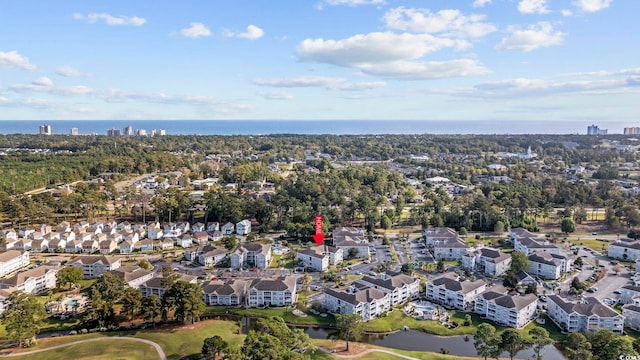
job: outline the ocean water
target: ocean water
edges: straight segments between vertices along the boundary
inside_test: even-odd
[[[205,135],[256,135],[279,134],[333,134],[340,135],[383,134],[586,134],[586,129],[591,123],[580,121],[484,121],[386,120],[329,120],[325,121],[309,120],[150,120],[137,121],[116,120],[1,120],[0,125],[0,134],[38,134],[40,125],[46,124],[51,125],[53,134],[70,134],[71,128],[77,128],[79,134],[91,134],[106,135],[108,130],[113,128],[121,130],[130,125],[134,130],[145,129],[149,135],[152,129],[164,129],[168,135],[184,135],[188,134]],[[598,125],[604,129],[608,128],[610,133],[621,133],[624,127],[640,126],[640,123],[616,122],[608,122]]]

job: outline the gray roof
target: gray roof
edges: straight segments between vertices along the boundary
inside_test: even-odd
[[[507,295],[502,296],[494,299],[494,302],[498,305],[504,308],[514,309],[518,311],[528,306],[533,303],[538,301],[538,297],[534,294],[527,294],[523,295],[513,295],[515,296]]]
[[[17,250],[10,250],[0,253],[0,262],[6,262],[22,255],[22,252]]]
[[[497,249],[483,248],[479,250],[482,256],[489,259],[486,260],[495,263],[499,263],[503,261],[505,261],[511,258],[510,255],[504,253]]]
[[[0,283],[12,286],[17,286],[25,282],[28,278],[39,277],[44,276],[48,271],[53,271],[57,272],[60,268],[49,266],[43,265],[35,268],[20,272],[8,278],[0,279]]]
[[[112,273],[121,278],[128,283],[135,280],[148,275],[152,272],[141,268],[137,265],[126,265],[111,271]]]
[[[554,266],[558,266],[554,258],[550,253],[542,251],[539,251],[529,255],[528,260],[531,262],[539,263]]]
[[[251,282],[250,286],[250,290],[253,289],[260,291],[282,291],[289,290],[293,292],[295,290],[296,282],[295,278],[291,276],[287,276],[274,279],[255,279]]]
[[[457,237],[453,238],[448,238],[444,239],[439,243],[434,245],[434,248],[469,248],[469,244],[468,244],[463,240]]]
[[[463,293],[468,293],[487,284],[482,280],[477,280],[473,281],[469,280],[459,281],[457,275],[453,273],[448,274],[432,280],[432,283],[436,286],[443,286],[447,289],[453,291],[459,291]]]
[[[386,294],[378,289],[368,287],[353,293],[342,290],[338,291],[331,289],[325,289],[325,294],[327,294],[347,302],[353,305],[356,305],[360,303],[368,303],[374,300],[382,299]]]
[[[370,277],[371,276],[364,276],[361,280],[387,289],[392,290],[403,287],[405,285],[414,283],[418,279],[408,275],[400,273],[392,276],[386,279]]]
[[[548,299],[554,302],[568,314],[575,313],[587,316],[595,315],[601,317],[612,317],[621,316],[621,315],[608,306],[602,303],[597,299],[593,297],[586,297],[586,304],[568,302],[557,295],[550,295]]]
[[[223,281],[221,280],[214,280],[207,284],[203,286],[203,290],[205,294],[228,295],[236,294],[238,295],[242,295],[243,291],[247,284],[248,281],[237,279]]]
[[[620,241],[609,245],[609,247],[614,246],[625,248],[638,249],[640,249],[640,241],[626,242],[624,242]]]
[[[83,255],[85,256],[80,256],[71,261],[70,264],[81,263],[79,264],[86,265],[93,264],[98,262],[104,265],[110,265],[121,260],[116,256],[94,255]]]

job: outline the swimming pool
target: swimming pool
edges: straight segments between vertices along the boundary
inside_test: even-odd
[[[428,306],[416,305],[415,308],[416,311],[425,312],[430,312],[435,311],[435,308],[430,306]]]
[[[69,307],[79,307],[79,301],[77,299],[73,299],[71,300],[70,300],[65,304]]]

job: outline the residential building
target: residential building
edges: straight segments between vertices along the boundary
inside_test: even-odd
[[[213,306],[217,305],[236,306],[245,304],[247,290],[248,292],[249,281],[242,279],[233,279],[229,280],[214,280],[203,286],[204,298],[204,302],[208,305]]]
[[[450,260],[460,260],[468,253],[469,246],[458,234],[453,228],[440,227],[442,228],[431,228],[424,231],[425,241],[428,248],[432,251],[434,256],[437,259]]]
[[[568,332],[593,332],[602,329],[608,329],[619,335],[623,334],[624,316],[620,314],[594,297],[589,297],[585,298],[584,303],[574,303],[566,301],[558,295],[549,295],[547,305],[547,315],[553,321],[562,329]]]
[[[0,289],[0,316],[5,311],[8,304],[7,301],[8,298],[13,291],[15,289]]]
[[[472,271],[477,271],[486,276],[499,276],[505,273],[510,269],[511,261],[511,256],[502,252],[498,249],[486,248],[481,248],[474,251],[470,251],[462,257],[462,266],[464,269],[468,269]]]
[[[424,230],[425,243],[428,247],[432,247],[437,244],[454,240],[458,239],[459,237],[458,233],[454,229],[446,227],[438,227],[436,228],[431,228]]]
[[[510,295],[505,293],[504,288],[494,290],[490,289],[479,295],[475,300],[474,311],[484,317],[498,324],[514,328],[523,328],[535,317],[538,303],[538,297],[534,294],[529,294],[519,295],[521,294]]]
[[[118,247],[116,241],[110,240],[105,240],[99,243],[100,253],[105,254],[109,254],[115,251]]]
[[[381,290],[365,286],[359,288],[354,286],[351,286],[345,290],[324,289],[325,306],[331,314],[356,314],[361,316],[364,321],[368,321],[377,317],[391,309],[390,295]]]
[[[608,251],[608,256],[612,258],[627,261],[635,261],[640,259],[640,241],[619,240],[614,243],[609,244]]]
[[[30,261],[30,257],[29,252],[23,252],[16,250],[7,250],[9,251],[0,252],[0,277],[4,277],[8,274],[20,269],[29,265]]]
[[[234,233],[234,229],[235,227],[233,223],[227,222],[229,223],[227,223],[221,227],[221,231],[224,236],[232,235]]]
[[[82,241],[78,240],[69,240],[71,241],[66,241],[65,246],[65,253],[78,253],[82,252]],[[66,240],[62,239],[60,240],[64,241]]]
[[[140,287],[146,281],[151,279],[155,274],[151,271],[140,268],[138,265],[126,265],[110,271],[115,275],[123,279],[128,286],[136,289]]]
[[[467,310],[478,295],[485,291],[486,287],[486,283],[482,280],[477,280],[473,281],[466,279],[462,281],[458,275],[454,273],[449,273],[434,279],[427,282],[426,289],[426,296],[428,300],[442,305],[446,307],[462,310]]]
[[[623,305],[622,310],[622,314],[624,317],[624,326],[636,331],[640,331],[640,298],[637,297],[633,299],[633,302]]]
[[[532,275],[537,276],[544,279],[559,279],[562,273],[560,263],[553,257],[551,253],[541,251],[532,254],[528,256],[529,266],[528,273]]]
[[[202,250],[202,253],[198,255],[198,264],[205,266],[213,266],[226,259],[228,255],[228,250],[223,247],[216,247],[212,245],[205,245]]]
[[[249,234],[251,231],[251,221],[244,219],[236,224],[236,233],[241,236]]]
[[[248,287],[246,298],[246,306],[250,307],[263,306],[288,306],[293,304],[297,301],[297,297],[296,288],[297,290],[296,278],[292,276],[288,276],[275,279],[256,279],[251,281]]]
[[[560,254],[564,251],[559,248],[544,237],[532,234],[528,230],[521,228],[510,229],[509,238],[513,243],[515,251],[521,252],[528,256],[536,252],[543,251],[553,253]]]
[[[153,277],[147,280],[140,284],[139,288],[141,291],[144,298],[150,295],[154,294],[161,298],[162,298],[167,290],[166,285],[163,280],[164,280],[161,273],[155,273]],[[177,278],[177,281],[184,281],[189,283],[196,284],[197,282],[197,277],[183,274],[179,274],[179,278]]]
[[[32,269],[20,272],[8,278],[4,278],[0,279],[0,289],[8,289],[13,288],[25,292],[25,293],[36,294],[46,290],[51,289],[56,287],[56,275],[59,269],[58,267],[46,266],[39,266]]]
[[[634,303],[635,298],[640,296],[640,286],[630,285],[626,285],[621,288],[620,289],[621,293],[620,298],[620,302],[623,304],[630,304]]]
[[[80,256],[72,260],[68,265],[78,267],[82,269],[84,278],[88,279],[100,277],[103,273],[117,269],[121,267],[121,259],[115,256],[99,255],[86,255],[84,256]]]
[[[264,269],[268,267],[271,260],[271,247],[269,244],[249,243],[239,245],[233,253],[231,253],[230,260],[231,258],[230,264],[232,268],[253,267]]]
[[[342,262],[343,252],[342,248],[339,248],[327,246],[312,246],[312,247],[301,250],[297,252],[297,258],[308,270],[323,272],[327,270],[330,265],[336,265]]]
[[[386,272],[382,272],[379,277],[375,277],[365,276],[356,282],[364,284],[372,288],[380,290],[389,295],[389,301],[391,306],[402,304],[408,301],[419,297],[419,287],[420,279],[401,273],[394,274]]]

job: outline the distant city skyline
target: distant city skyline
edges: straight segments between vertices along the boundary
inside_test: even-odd
[[[191,2],[124,0],[85,2],[23,0],[2,2],[0,25],[0,120],[40,120],[59,119],[82,120],[204,119],[249,120],[357,120],[366,119],[516,121],[584,121],[608,128],[607,122],[639,121],[640,69],[638,49],[640,2],[615,0],[476,0],[427,2],[415,0],[312,0],[263,2],[242,0],[220,2],[197,0]]]

